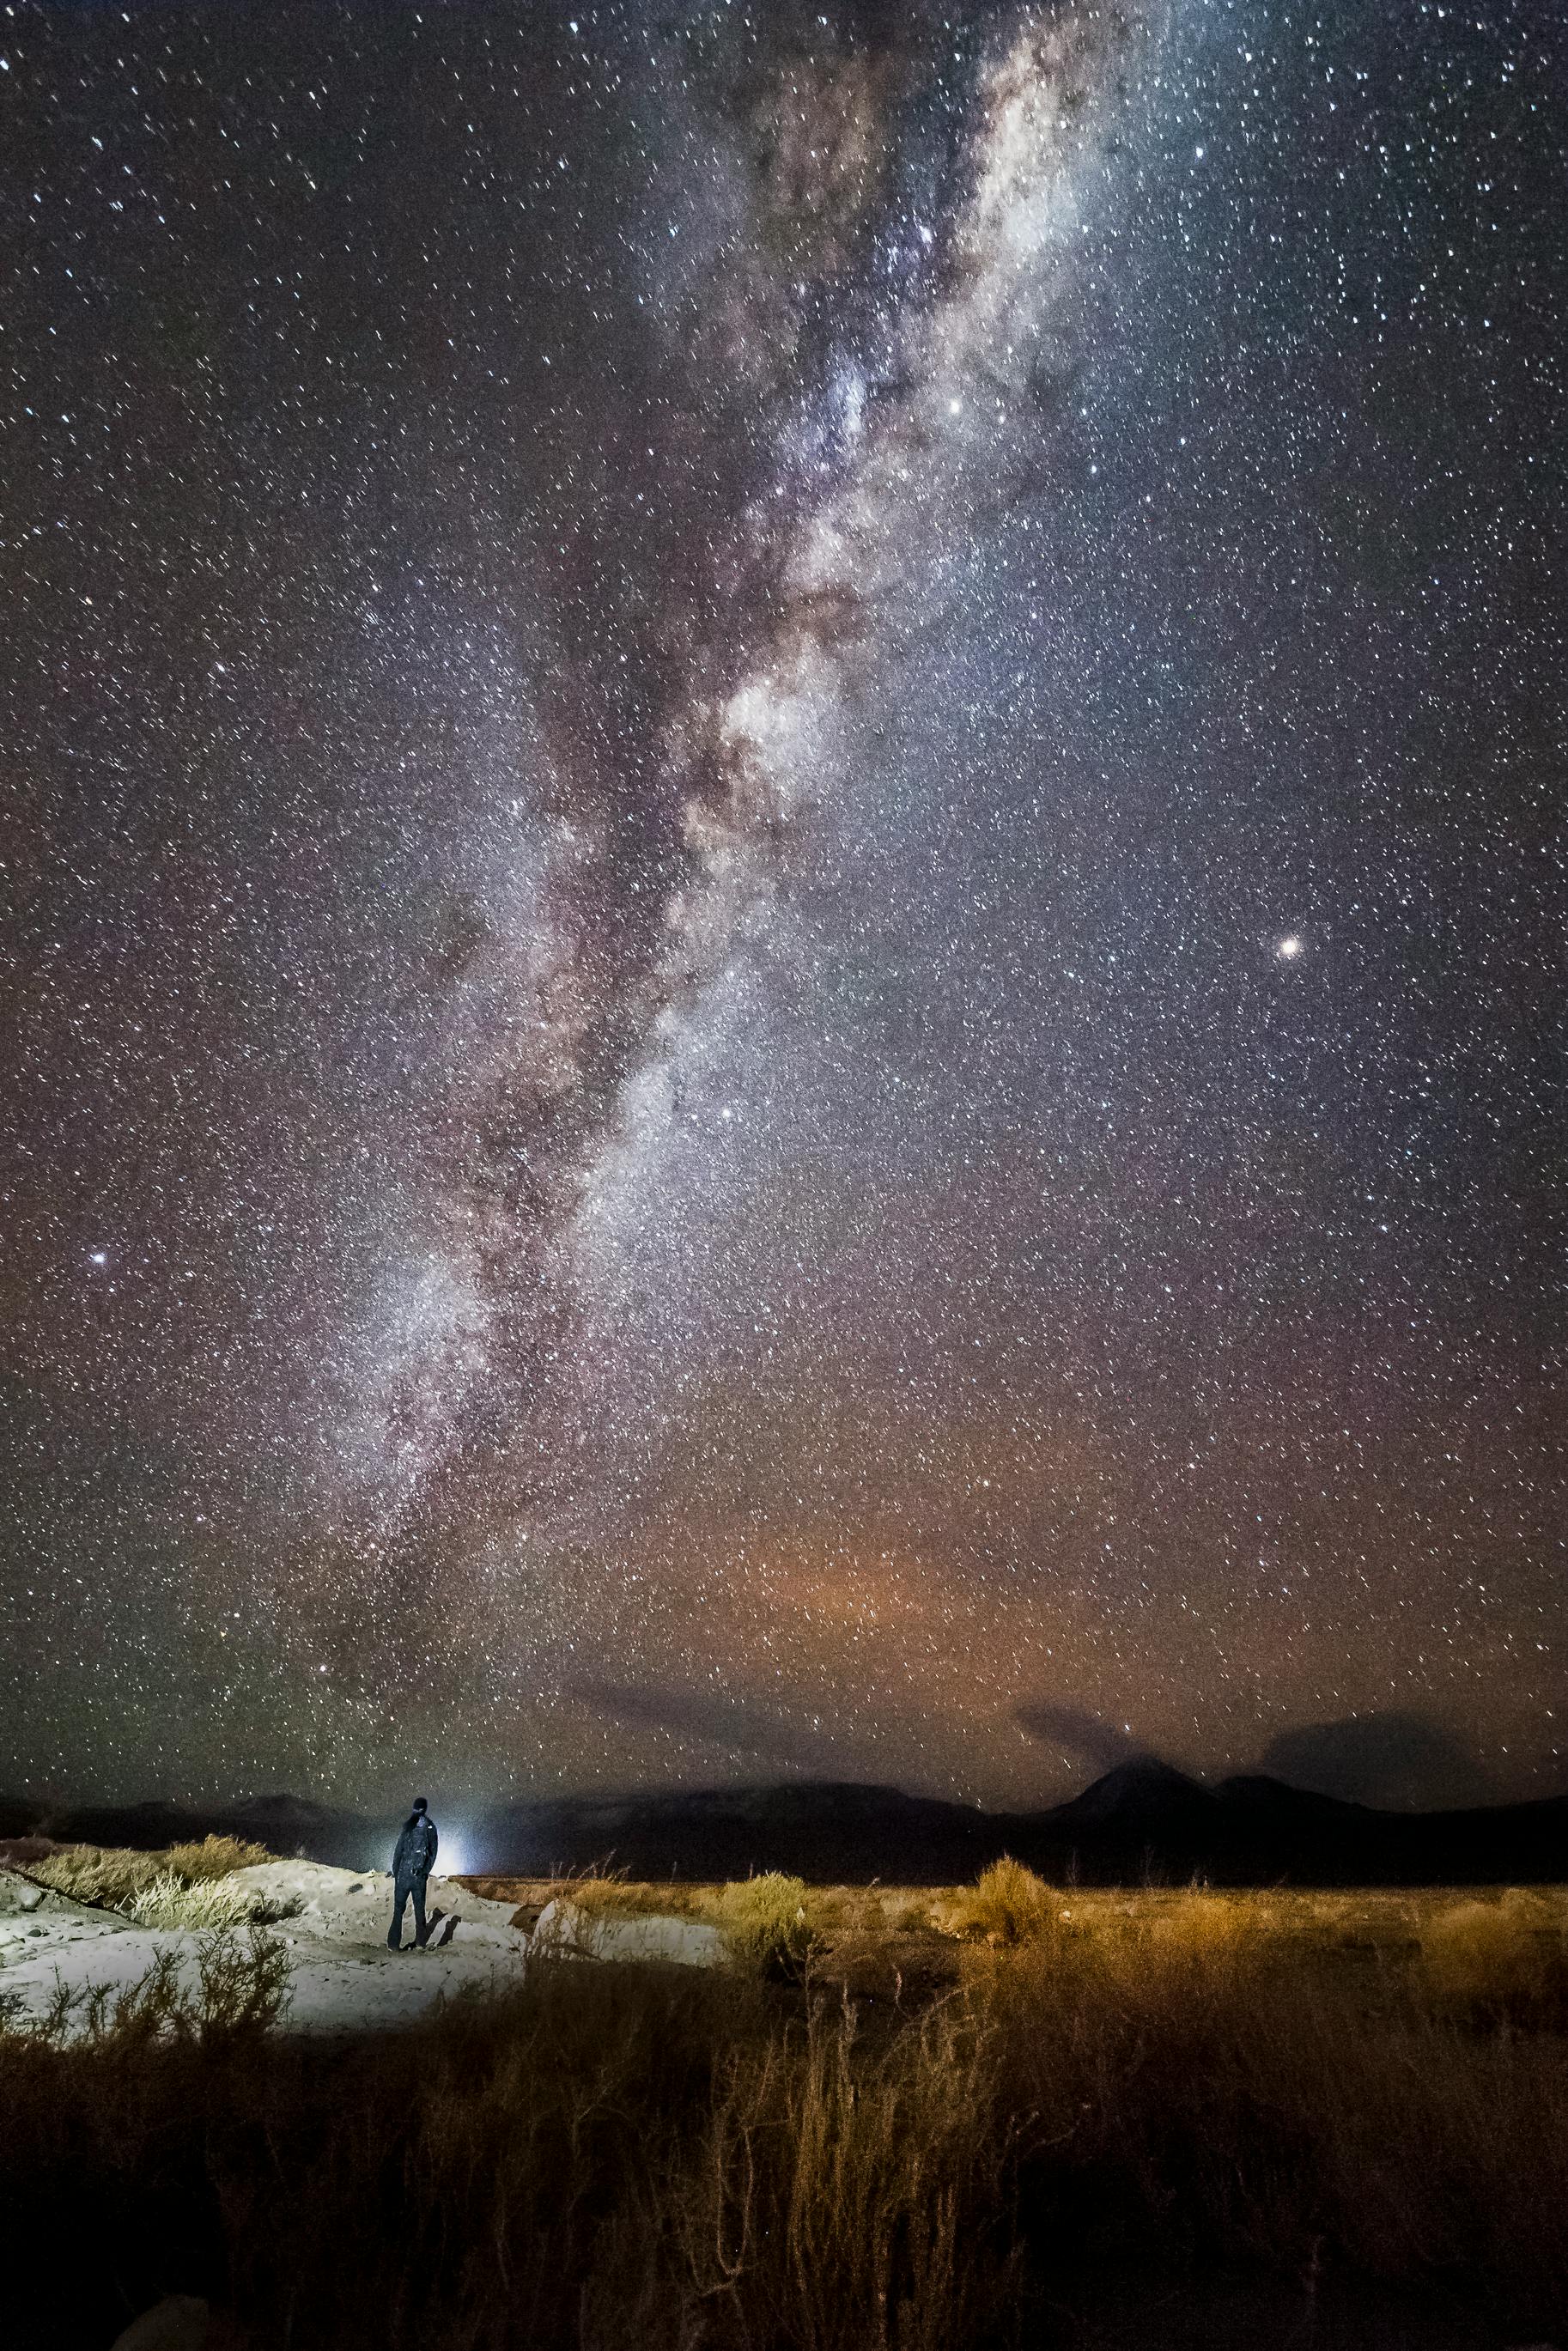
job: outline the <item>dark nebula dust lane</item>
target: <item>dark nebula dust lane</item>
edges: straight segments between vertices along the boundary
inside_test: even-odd
[[[25,0],[0,15],[0,699],[5,715],[0,1217],[0,1788],[186,1793],[283,1785],[378,1802],[414,1775],[455,1795],[817,1775],[1030,1803],[1132,1752],[1413,1803],[1564,1784],[1563,1480],[1565,56],[1537,10],[1218,0],[882,7],[85,5]]]

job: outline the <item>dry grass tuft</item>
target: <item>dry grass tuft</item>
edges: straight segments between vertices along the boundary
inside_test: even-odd
[[[628,1894],[624,1872],[590,1871],[559,1880],[554,1889],[556,1896],[569,1902],[586,1917],[615,1916],[632,1911],[637,1907]]]
[[[1029,1867],[1006,1856],[981,1873],[975,1888],[960,1890],[941,1907],[940,1922],[949,1935],[1008,1949],[1055,1935],[1060,1920],[1062,1898]]]
[[[254,1922],[267,1924],[293,1914],[299,1907],[225,1883],[231,1873],[272,1859],[265,1847],[225,1837],[210,1836],[200,1843],[188,1843],[153,1853],[81,1846],[61,1847],[31,1864],[26,1875],[73,1900],[119,1910],[140,1925],[155,1928],[214,1929]]]
[[[1188,1954],[1215,1958],[1256,1949],[1270,1932],[1270,1917],[1260,1897],[1250,1894],[1218,1893],[1193,1889],[1177,1896],[1151,1917],[1149,1932],[1166,1943],[1181,1946]]]
[[[809,1892],[803,1879],[771,1871],[748,1879],[726,1884],[717,1900],[716,1915],[736,1963],[760,1975],[793,1980],[802,1973],[817,1942],[816,1930],[809,1911]]]
[[[37,1882],[47,1886],[73,1900],[111,1908],[121,1907],[152,1884],[162,1871],[162,1857],[157,1855],[84,1846],[65,1846],[32,1865],[26,1873]]]
[[[265,1845],[227,1836],[209,1834],[203,1840],[171,1845],[161,1856],[163,1865],[180,1878],[193,1884],[221,1878],[246,1868],[260,1865],[275,1858]]]
[[[1568,1935],[1553,1907],[1536,1893],[1514,1887],[1495,1899],[1469,1899],[1436,1908],[1421,1924],[1419,1957],[1427,1985],[1440,2005],[1458,2010],[1477,2008],[1529,2015],[1552,2013],[1568,2021]]]
[[[200,1902],[191,1905],[189,1917],[162,1916],[177,1907],[175,1889],[214,1886],[234,1872],[274,1858],[265,1846],[212,1834],[202,1841],[177,1844],[157,1853],[79,1845],[58,1846],[26,1865],[27,1876],[71,1899],[123,1911],[147,1925],[222,1925],[261,1914],[255,1900],[246,1908],[216,1903],[204,1915]]]
[[[232,1886],[216,1877],[191,1882],[166,1868],[119,1906],[136,1924],[152,1928],[210,1930],[252,1924],[266,1925],[297,1914],[301,1907],[298,1900],[278,1900],[254,1888]]]

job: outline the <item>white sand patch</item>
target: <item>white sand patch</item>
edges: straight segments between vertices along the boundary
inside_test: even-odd
[[[300,1910],[269,1928],[288,1957],[291,1995],[284,2029],[308,2032],[392,2028],[407,2024],[454,1996],[494,1996],[520,1983],[528,1952],[528,1935],[511,1926],[511,1906],[482,1900],[447,1880],[433,1877],[427,1892],[427,1917],[443,1915],[428,1949],[412,1949],[413,1918],[404,1916],[405,1949],[393,1953],[385,1941],[392,1911],[392,1879],[383,1873],[354,1873],[305,1862],[283,1862],[235,1873],[223,1883],[254,1891],[276,1903],[298,1902]],[[189,1930],[141,1928],[109,1911],[72,1902],[0,1871],[0,1991],[25,2016],[45,2013],[63,1988],[83,1993],[101,1985],[120,1992],[139,1982],[162,1955],[173,1954],[183,1989],[193,1992],[204,1937]]]

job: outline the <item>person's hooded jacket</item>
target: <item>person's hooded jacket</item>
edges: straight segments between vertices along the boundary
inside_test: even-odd
[[[434,1823],[424,1810],[416,1810],[412,1813],[400,1833],[393,1855],[393,1873],[396,1877],[429,1876],[438,1848],[438,1834]]]

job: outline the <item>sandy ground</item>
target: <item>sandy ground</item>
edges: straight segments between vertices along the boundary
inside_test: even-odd
[[[279,1862],[237,1873],[228,1883],[252,1886],[280,1901],[299,1902],[299,1912],[270,1928],[289,1955],[291,1989],[287,2030],[329,2032],[394,2027],[407,2023],[460,1991],[471,1996],[504,1991],[521,1980],[529,1937],[512,1925],[513,1905],[482,1899],[447,1878],[431,1879],[426,1912],[444,1914],[429,1948],[392,1952],[385,1942],[392,1906],[391,1877],[381,1873],[355,1873],[306,1862]],[[124,1989],[140,1980],[161,1953],[174,1952],[183,1980],[193,1985],[202,1937],[190,1931],[144,1928],[108,1912],[32,1886],[15,1873],[0,1871],[0,1995],[25,2015],[46,2011],[60,1987]],[[412,1945],[412,1919],[405,1916],[404,1938]]]

